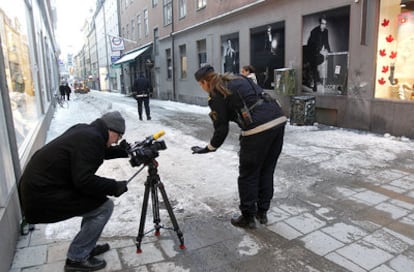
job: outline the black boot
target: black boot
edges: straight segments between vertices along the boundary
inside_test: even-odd
[[[66,259],[66,262],[64,268],[65,271],[94,271],[102,269],[106,266],[106,264],[105,260],[101,260],[94,257],[91,257],[86,260],[81,262],[73,261],[69,259]]]
[[[254,229],[256,228],[256,224],[253,216],[248,216],[240,215],[239,217],[231,219],[231,224],[237,227],[245,228],[250,229]]]
[[[259,210],[256,215],[256,219],[261,223],[259,224],[267,224],[268,220],[267,217],[267,211],[261,211]]]

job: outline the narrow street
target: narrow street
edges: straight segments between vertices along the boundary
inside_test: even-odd
[[[124,138],[130,142],[139,141],[162,129],[167,133],[163,136],[168,148],[159,152],[159,172],[173,207],[179,225],[184,235],[186,250],[180,250],[176,232],[163,228],[159,237],[153,236],[151,208],[147,212],[146,231],[142,246],[143,253],[136,254],[135,240],[139,224],[145,175],[141,174],[132,182],[126,195],[114,200],[116,205],[113,216],[104,231],[102,240],[111,244],[111,250],[103,255],[108,264],[104,271],[284,271],[308,272],[357,271],[411,271],[414,265],[414,142],[410,139],[317,125],[313,126],[295,126],[287,125],[284,148],[275,173],[275,194],[269,214],[269,223],[248,231],[232,227],[229,219],[238,212],[237,173],[238,130],[234,125],[223,146],[215,153],[203,155],[191,155],[190,146],[207,144],[212,132],[207,108],[168,101],[151,100],[151,121],[138,121],[135,99],[117,94],[92,91],[88,94],[75,96],[68,109],[57,108],[48,136],[49,141],[75,123],[92,121],[106,111],[119,110],[126,119],[127,129]],[[20,238],[11,271],[62,271],[68,246],[79,225],[79,219],[72,219],[60,223],[36,226],[36,230]],[[124,180],[136,172],[123,158],[104,163],[97,173]],[[168,214],[161,204],[161,220],[167,227],[171,226]]]

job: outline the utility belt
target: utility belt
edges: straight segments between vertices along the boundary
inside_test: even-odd
[[[285,123],[287,122],[287,118],[284,116],[278,117],[280,118],[275,119],[249,130],[241,131],[241,136],[248,136],[256,134],[267,130]]]
[[[240,109],[236,111],[237,115],[237,122],[241,127],[242,129],[246,129],[249,125],[253,123],[253,120],[251,114],[254,108],[264,103],[276,103],[277,105],[277,101],[272,97],[268,94],[264,92],[263,92],[258,95],[260,95],[258,99],[252,106],[248,107],[245,103],[243,99],[242,98],[243,105]]]
[[[138,94],[134,96],[137,98],[149,97],[148,96],[148,94]]]

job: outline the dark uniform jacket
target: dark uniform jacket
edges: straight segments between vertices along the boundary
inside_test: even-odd
[[[149,95],[151,88],[151,86],[149,80],[144,77],[140,76],[142,77],[138,77],[134,82],[133,88],[133,92],[139,95]]]
[[[124,157],[128,156],[127,152],[117,147],[107,147],[108,135],[108,129],[102,120],[98,119],[90,124],[79,124],[69,128],[66,132],[43,147],[34,154],[27,165],[19,183],[20,196],[22,207],[28,223],[49,223],[59,221],[84,214],[98,207],[107,200],[107,195],[114,195],[117,187],[115,180],[94,175],[105,159]]]
[[[234,79],[228,82],[227,87],[232,93],[232,95],[225,97],[218,92],[210,96],[208,104],[211,110],[210,115],[213,122],[214,130],[214,134],[209,143],[215,148],[217,148],[221,146],[227,136],[229,129],[229,122],[231,121],[235,122],[242,128],[241,124],[237,120],[236,109],[240,107],[241,99],[237,92],[249,94],[243,97],[248,108],[251,107],[257,102],[260,97],[259,95],[263,90],[250,79],[241,76],[240,78]],[[284,116],[282,110],[274,100],[273,102],[264,102],[256,106],[250,111],[253,121],[247,128],[243,128],[243,130],[250,130]],[[283,119],[282,123],[286,123],[286,119]]]

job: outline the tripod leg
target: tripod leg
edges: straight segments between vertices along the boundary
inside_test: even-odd
[[[155,232],[155,236],[159,236],[160,234],[160,228],[161,228],[160,224],[161,220],[160,221],[159,206],[158,193],[157,188],[155,185],[155,183],[152,183],[151,190],[152,205],[153,215],[153,220]]]
[[[161,181],[159,181],[158,186],[159,188],[164,201],[172,223],[174,228],[174,230],[177,234],[178,238],[180,242],[180,249],[185,249],[184,240],[183,234],[180,229],[178,223],[174,214],[170,203],[163,184]]]
[[[150,188],[150,182],[147,181],[145,184],[145,189],[142,207],[141,216],[140,222],[138,235],[136,238],[136,244],[137,250],[136,252],[137,254],[142,253],[141,247],[141,243],[144,235],[145,222],[147,209],[148,205],[148,201]]]

